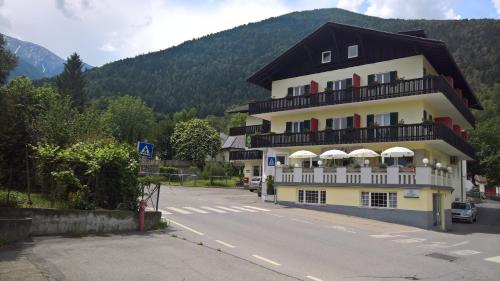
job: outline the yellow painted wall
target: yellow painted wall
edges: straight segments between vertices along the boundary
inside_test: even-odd
[[[246,121],[246,126],[259,125],[261,125],[263,121],[261,118],[259,118],[252,116],[247,116]]]
[[[277,98],[286,97],[288,87],[306,85],[313,81],[318,82],[320,91],[326,88],[327,81],[333,81],[351,78],[354,72],[359,75],[361,79],[361,85],[367,85],[367,75],[389,72],[392,71],[398,71],[398,78],[411,79],[423,77],[424,55],[416,55],[418,56],[413,56],[358,66],[318,73],[302,76],[273,81],[272,84],[272,97]]]
[[[244,177],[248,177],[249,178],[253,176],[252,174],[253,172],[253,166],[262,166],[262,160],[244,160],[244,168],[243,173],[244,171]]]
[[[424,211],[432,211],[432,194],[438,192],[436,189],[430,188],[419,189],[420,197],[418,198],[404,198],[404,188],[388,188],[352,187],[325,187],[303,186],[299,187],[295,186],[278,186],[278,200],[280,201],[297,202],[297,189],[312,190],[326,190],[326,204],[333,205],[352,206],[361,207],[360,197],[361,199],[361,192],[397,192],[398,196],[397,209]],[[447,191],[441,190],[440,193],[443,194],[443,202],[442,206],[444,214],[444,209],[449,209],[451,205],[451,191]]]

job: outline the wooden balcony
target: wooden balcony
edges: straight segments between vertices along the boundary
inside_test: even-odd
[[[229,154],[229,160],[262,160],[262,151],[258,150],[244,150],[242,151],[230,151]]]
[[[230,136],[249,135],[251,135],[263,133],[268,133],[270,130],[270,125],[268,124],[264,124],[260,125],[254,125],[248,126],[234,127],[230,128],[229,133]]]
[[[289,169],[281,167],[276,167],[276,183],[281,184],[320,185],[334,185],[338,184],[357,185],[379,185],[416,186],[441,186],[448,187],[452,185],[450,174],[445,171],[434,170],[430,167],[417,167],[409,172],[398,167],[389,167],[384,170],[373,170],[369,167],[363,167],[357,170],[350,170],[346,167],[328,168],[319,167],[311,169],[301,168],[297,168]]]
[[[412,96],[440,92],[444,95],[473,127],[475,124],[475,119],[464,100],[456,94],[455,89],[449,84],[444,76],[427,76],[422,78],[407,80],[400,80],[393,82],[334,91],[298,96],[287,97],[254,102],[249,104],[249,114],[257,114],[274,112],[331,105],[361,102],[399,97]]]
[[[356,128],[336,130],[328,130],[316,132],[302,133],[290,133],[257,135],[251,136],[251,148],[302,146],[325,145],[348,144],[355,144],[393,142],[436,140],[442,140],[459,150],[471,158],[475,158],[475,152],[474,148],[450,128],[443,124],[410,124],[406,125],[384,126],[370,128]]]

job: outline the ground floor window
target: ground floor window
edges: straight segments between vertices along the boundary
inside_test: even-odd
[[[298,190],[298,198],[297,198],[299,203],[310,204],[326,204],[326,191],[324,190],[319,191],[317,190]]]
[[[361,192],[361,206],[367,207],[390,208],[397,208],[397,193],[395,192]]]

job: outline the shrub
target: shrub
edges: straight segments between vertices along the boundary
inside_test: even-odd
[[[179,171],[176,167],[168,166],[161,166],[159,169],[160,173],[169,174],[178,174],[179,172]]]
[[[226,172],[224,166],[216,162],[207,162],[204,167],[203,169],[202,176],[206,178],[207,178],[210,176],[225,176],[226,174]]]
[[[273,176],[269,175],[266,180],[267,192],[268,195],[273,195],[275,194],[274,181]]]
[[[95,205],[91,202],[90,193],[90,189],[86,186],[82,186],[78,191],[74,192],[70,192],[68,195],[68,203],[70,208],[76,209],[87,210],[91,210],[95,208]]]
[[[21,207],[24,203],[24,201],[20,193],[13,191],[9,192],[5,191],[0,191],[0,207],[16,207],[14,208]]]

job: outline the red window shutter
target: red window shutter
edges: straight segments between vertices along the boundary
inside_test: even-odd
[[[319,90],[319,84],[317,82],[313,81],[311,81],[310,86],[310,93],[313,94],[317,94]]]
[[[461,134],[461,135],[464,140],[468,140],[468,133],[466,131],[462,131]]]
[[[361,82],[360,81],[360,76],[355,73],[354,72],[352,79],[352,86],[355,87],[360,87]]]
[[[463,98],[463,102],[468,108],[469,106],[469,102],[467,98]]]
[[[356,114],[354,114],[354,128],[360,128],[360,115]]]
[[[452,123],[452,119],[449,117],[438,117],[440,118],[435,118],[435,123],[438,123],[443,124],[447,126],[452,129],[453,127]]]
[[[457,88],[455,90],[457,97],[458,95],[461,99],[463,97],[462,92],[462,90]]]
[[[311,126],[310,131],[313,132],[318,132],[318,119],[315,118],[311,118],[310,121]]]
[[[461,128],[460,126],[455,124],[454,126],[453,124],[453,130],[456,134],[461,135]]]

